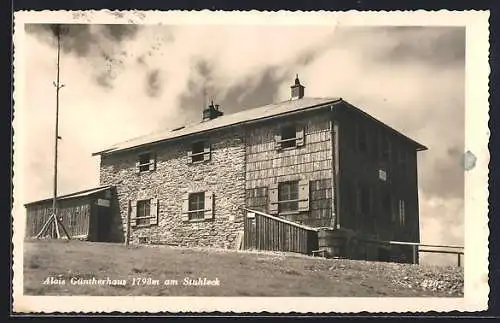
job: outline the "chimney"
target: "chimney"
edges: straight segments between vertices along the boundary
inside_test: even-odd
[[[300,84],[300,79],[299,81],[298,73],[296,76],[294,85],[291,86],[291,100],[293,100],[300,99],[304,97],[304,91],[305,87]]]
[[[223,115],[223,112],[219,110],[219,105],[217,104],[214,105],[213,101],[211,101],[210,105],[206,108],[203,111],[203,122],[211,120]]]

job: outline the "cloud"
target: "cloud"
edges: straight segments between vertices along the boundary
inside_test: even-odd
[[[161,78],[160,70],[158,69],[154,69],[150,71],[149,71],[146,78],[146,91],[148,96],[153,97],[157,97],[160,93],[162,89],[164,82]]]
[[[91,153],[114,143],[157,130],[200,120],[202,108],[207,99],[214,98],[226,114],[290,98],[291,84],[297,72],[306,87],[306,96],[339,96],[429,147],[428,151],[419,153],[419,180],[422,224],[427,228],[422,231],[422,241],[433,242],[461,241],[463,224],[463,174],[465,87],[465,30],[460,27],[365,27],[265,26],[164,26],[80,25],[71,27],[63,42],[64,53],[61,58],[61,80],[67,85],[61,92],[61,131],[64,136],[61,153],[61,192],[97,185],[98,159],[90,157]],[[55,74],[55,41],[46,26],[28,25],[26,29],[28,53],[37,53],[26,56],[29,76],[26,80],[28,93],[26,131],[29,143],[25,150],[37,152],[22,166],[31,182],[26,198],[32,200],[51,193],[51,167],[54,90],[51,84]]]

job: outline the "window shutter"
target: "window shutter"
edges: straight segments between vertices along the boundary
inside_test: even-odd
[[[281,139],[281,134],[276,134],[274,138],[275,144],[275,150],[280,150],[282,148]]]
[[[149,171],[154,171],[156,168],[156,155],[153,153],[152,153],[149,161],[150,165],[149,163]]]
[[[304,145],[304,128],[302,127],[297,127],[296,134],[296,146],[299,147]]]
[[[158,223],[158,209],[159,207],[158,200],[157,198],[153,198],[152,200],[151,198],[150,216],[151,216],[150,220],[150,224],[153,225],[157,225]]]
[[[193,162],[192,157],[192,151],[188,151],[187,155],[188,157],[188,163],[191,164]]]
[[[271,214],[278,214],[278,205],[279,207],[278,200],[278,184],[274,183],[269,186],[269,204],[268,206],[270,215]]]
[[[135,200],[133,201],[131,201],[130,204],[131,209],[130,210],[130,225],[131,227],[135,227],[136,226],[137,210],[137,201]]]
[[[211,151],[210,146],[208,146],[204,148],[204,151],[203,160],[206,161],[210,160],[211,156]]]
[[[140,171],[140,162],[138,161],[136,161],[136,171],[134,172],[139,173]]]
[[[188,214],[189,208],[189,194],[185,194],[184,199],[183,197],[182,212],[182,221],[184,222],[189,221],[189,212]]]
[[[214,198],[213,200],[214,195],[213,192],[211,192],[207,191],[206,193],[205,191],[205,198],[204,205],[205,203],[204,218],[205,220],[214,218],[213,217],[214,212]]]
[[[307,180],[301,180],[303,181],[299,181],[299,188],[298,197],[299,198],[298,207],[299,211],[309,211],[309,181]]]

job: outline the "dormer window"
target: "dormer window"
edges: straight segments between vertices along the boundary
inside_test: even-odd
[[[155,170],[156,162],[155,156],[153,152],[147,152],[139,154],[136,163],[136,172],[138,173],[150,171],[154,171]]]
[[[211,156],[211,152],[210,145],[205,141],[196,141],[191,144],[191,149],[188,153],[189,163],[193,163],[206,161],[210,160]]]
[[[281,126],[278,132],[275,136],[275,146],[276,150],[279,150],[289,148],[294,148],[299,147],[304,145],[304,130],[303,128],[293,124],[289,124]]]

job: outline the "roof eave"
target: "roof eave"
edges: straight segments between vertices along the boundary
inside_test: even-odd
[[[57,200],[68,199],[70,199],[74,197],[82,197],[77,194],[82,194],[88,192],[90,196],[93,192],[91,191],[95,191],[95,193],[97,193],[103,190],[108,189],[114,187],[114,185],[106,185],[104,186],[100,186],[95,188],[87,189],[63,195],[56,197]],[[39,204],[47,202],[53,200],[53,198],[47,198],[43,199],[30,202],[24,204],[25,207],[37,204]]]
[[[412,139],[380,120],[372,116],[366,112],[359,108],[346,101],[344,101],[350,108],[354,108],[356,111],[373,120],[385,127],[395,132],[406,140],[412,143],[415,147],[416,151],[424,151],[429,149],[427,147]]]
[[[262,117],[260,118],[242,121],[235,123],[214,128],[204,130],[175,137],[153,141],[135,146],[122,149],[117,149],[111,148],[98,152],[92,153],[92,156],[103,155],[137,149],[139,148],[164,142],[177,140],[191,136],[232,127],[239,126],[245,124],[249,124],[253,123],[266,121],[297,114],[305,112],[313,111],[324,108],[328,108],[335,104],[343,102],[343,98],[339,98],[323,103],[306,107],[299,109],[270,116]]]

